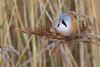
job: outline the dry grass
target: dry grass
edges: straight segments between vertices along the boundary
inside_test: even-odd
[[[100,1],[98,0],[0,0],[0,47],[0,67],[45,67],[100,67],[100,46],[97,44],[100,44],[100,35],[99,37],[100,29],[100,21],[99,16],[100,8],[98,7],[100,3]],[[58,35],[53,34],[50,30],[51,25],[55,22],[57,16],[64,12],[68,12],[68,13],[73,15],[77,17],[77,20],[79,27],[85,22],[86,27],[88,27],[84,35],[83,33],[81,39],[79,39],[75,41],[71,41],[71,43],[64,41],[66,40],[65,37]],[[21,55],[12,57],[12,55],[17,54],[19,53]],[[38,31],[36,30],[40,28],[43,28],[43,31],[42,29]],[[21,31],[15,29],[19,29],[19,27]],[[49,55],[53,55],[54,56],[49,56]],[[36,34],[34,35],[30,35],[32,34]],[[81,32],[78,33],[81,34]],[[36,35],[38,35],[40,36],[36,36]],[[22,32],[27,32],[25,33]],[[6,66],[4,65],[7,64]]]

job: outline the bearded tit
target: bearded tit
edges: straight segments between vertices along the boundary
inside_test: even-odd
[[[74,16],[66,13],[64,13],[59,16],[58,17],[56,21],[53,25],[53,27],[56,31],[56,32],[65,36],[70,36],[75,34],[78,30],[78,26],[76,20]]]

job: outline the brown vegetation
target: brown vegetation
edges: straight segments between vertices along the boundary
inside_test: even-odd
[[[99,14],[100,10],[99,6],[100,2],[99,0],[0,0],[0,67],[46,67],[100,67],[100,52],[99,54],[100,48],[100,34],[99,36],[100,30],[100,23]],[[55,33],[51,31],[51,26],[55,21],[58,15],[62,14],[60,13],[67,13],[71,14],[75,16],[79,26],[79,31],[78,35],[73,38],[67,38],[67,39],[63,36]],[[16,56],[12,57],[12,55],[16,55],[15,54],[20,56]],[[80,32],[80,27],[82,28]]]

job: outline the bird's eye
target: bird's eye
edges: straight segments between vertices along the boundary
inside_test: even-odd
[[[67,28],[67,26],[64,20],[62,20],[62,24],[64,24]]]

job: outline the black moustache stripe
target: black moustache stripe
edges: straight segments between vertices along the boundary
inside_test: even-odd
[[[57,26],[58,28],[60,24],[58,24]]]
[[[64,20],[62,20],[62,24],[64,24],[67,28],[66,22],[65,24]]]

